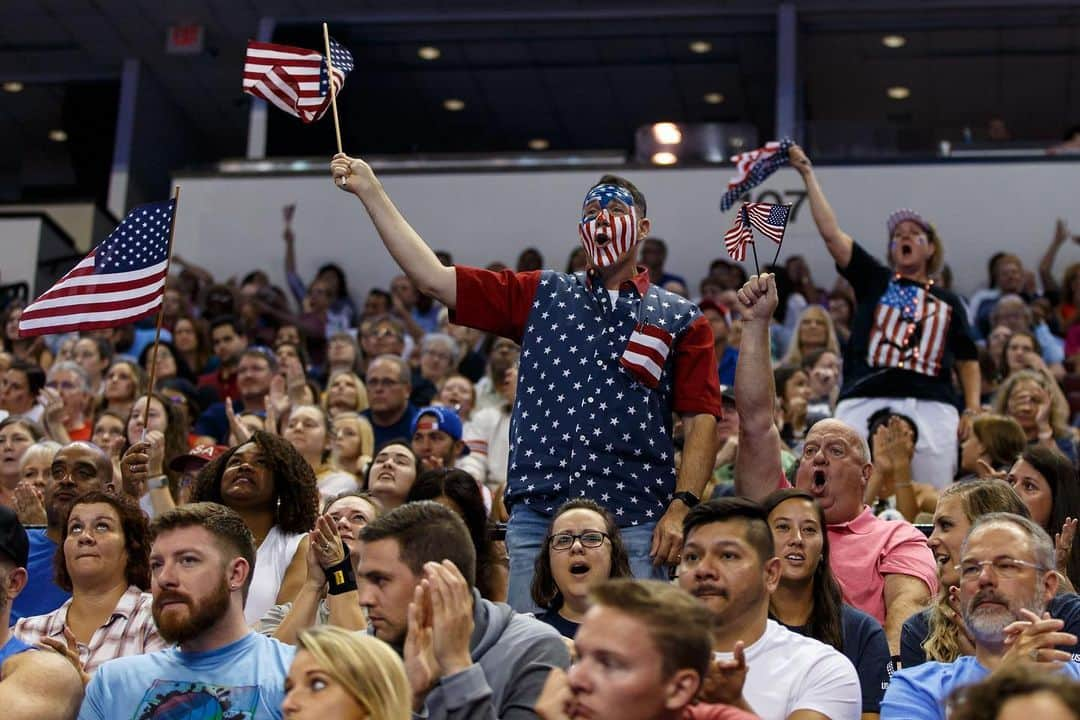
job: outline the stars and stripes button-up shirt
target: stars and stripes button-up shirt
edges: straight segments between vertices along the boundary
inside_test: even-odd
[[[457,304],[454,321],[501,335],[522,343],[517,396],[511,419],[511,443],[507,495],[508,509],[520,502],[543,514],[552,514],[565,500],[581,497],[592,499],[610,510],[620,526],[654,523],[663,514],[675,488],[674,444],[672,438],[672,413],[721,415],[721,405],[711,329],[698,308],[684,298],[650,284],[645,270],[621,285],[614,303],[607,289],[584,273],[490,271],[457,266]]]

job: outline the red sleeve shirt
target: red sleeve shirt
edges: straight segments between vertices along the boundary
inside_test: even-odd
[[[508,270],[497,272],[466,266],[457,265],[455,269],[457,282],[456,308],[451,315],[452,322],[506,337],[520,344],[541,276],[541,271],[534,271],[518,273]]]
[[[673,409],[680,414],[708,414],[718,418],[723,415],[713,334],[707,319],[703,315],[699,315],[675,345],[673,397]]]

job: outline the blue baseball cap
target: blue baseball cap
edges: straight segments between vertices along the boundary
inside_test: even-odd
[[[427,417],[434,419],[434,425],[432,429],[444,432],[450,436],[456,441],[462,441],[463,429],[462,422],[457,412],[453,408],[442,406],[428,406],[419,410],[410,426],[410,437],[414,435],[422,418]],[[468,446],[463,444],[461,455],[469,454]]]

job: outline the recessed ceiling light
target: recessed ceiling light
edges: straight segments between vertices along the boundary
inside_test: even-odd
[[[903,35],[891,34],[882,37],[881,41],[884,46],[888,48],[895,49],[905,46],[907,41]]]
[[[64,142],[68,140],[68,134],[64,130],[60,129],[54,129],[49,131],[48,136],[49,139],[55,142]]]
[[[681,143],[682,137],[682,133],[676,124],[669,122],[661,122],[653,125],[652,131],[655,141],[661,144],[668,145]]]
[[[722,93],[716,92],[710,92],[705,94],[703,98],[706,103],[711,104],[719,104],[724,103],[725,97]]]
[[[677,158],[675,154],[667,151],[662,151],[654,154],[651,159],[652,163],[659,165],[672,165],[677,162]]]
[[[2,87],[5,92],[12,93],[16,93],[21,92],[24,88],[23,83],[18,81],[7,81],[3,83]]]
[[[423,46],[418,49],[418,55],[421,59],[430,61],[438,59],[441,55],[441,51],[437,47],[429,46]]]
[[[887,88],[887,96],[892,99],[899,100],[907,99],[910,95],[910,88],[903,86],[894,86]]]
[[[691,52],[698,54],[704,54],[709,52],[713,49],[711,43],[703,40],[696,40],[689,43],[689,48]]]
[[[544,138],[533,138],[528,141],[528,147],[535,151],[541,151],[546,150],[551,146],[548,140]]]
[[[443,105],[446,110],[453,112],[462,111],[465,107],[465,103],[463,100],[455,98],[451,98],[444,100]]]

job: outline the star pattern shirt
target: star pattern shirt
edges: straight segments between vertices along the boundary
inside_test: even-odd
[[[458,266],[457,306],[454,321],[500,334],[522,342],[517,398],[511,420],[511,453],[508,474],[507,507],[522,503],[543,514],[552,514],[564,501],[583,496],[608,507],[621,527],[656,522],[666,509],[675,486],[674,449],[671,430],[673,412],[721,414],[711,330],[696,306],[679,296],[649,284],[645,272],[622,284],[614,304],[607,290],[583,273],[572,275],[548,271],[532,273],[492,272]],[[642,323],[662,329],[674,338],[655,388],[650,388],[620,363],[632,333]]]

